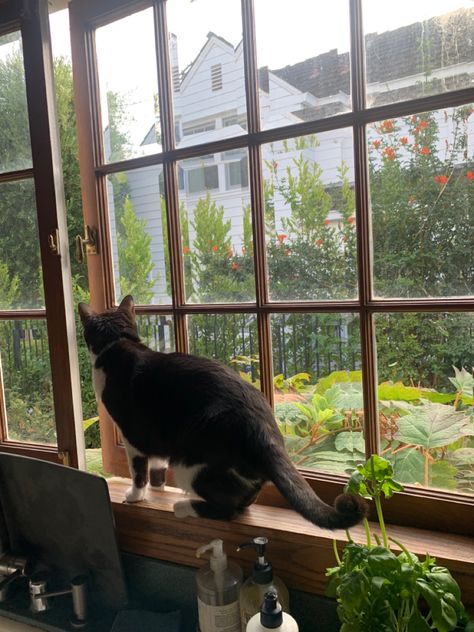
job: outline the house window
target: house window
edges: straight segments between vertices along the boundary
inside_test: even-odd
[[[474,240],[473,70],[474,54],[463,25],[474,24],[474,10],[469,7],[445,14],[430,8],[412,15],[402,13],[388,26],[376,0],[354,0],[322,16],[315,3],[293,0],[292,13],[301,28],[289,29],[287,5],[272,4],[272,23],[267,20],[268,5],[252,0],[213,1],[216,13],[237,15],[238,29],[228,18],[229,33],[212,33],[200,3],[187,3],[181,12],[170,2],[166,18],[162,1],[155,2],[157,56],[163,152],[126,160],[129,170],[161,164],[166,184],[169,260],[170,303],[162,304],[154,297],[137,308],[138,313],[168,314],[173,323],[177,350],[216,357],[244,374],[270,401],[291,455],[310,482],[324,481],[333,490],[368,453],[384,453],[393,463],[396,473],[423,508],[413,516],[394,504],[391,519],[427,527],[436,510],[435,498],[472,511],[472,474],[465,450],[471,450],[474,283],[470,254]],[[173,96],[170,68],[166,69],[168,29],[177,34],[177,51],[189,25],[201,27],[202,41],[184,61],[180,93]],[[228,99],[221,93],[223,111],[211,114],[224,124],[206,137],[207,128],[193,126],[207,115],[207,98],[222,87],[222,69],[229,60],[234,64]],[[99,181],[124,167],[98,155],[82,168]],[[78,114],[97,132],[101,85],[91,86],[92,111]],[[234,136],[236,119],[228,113],[246,106],[247,129]],[[91,0],[83,24],[109,19]],[[179,144],[171,131],[178,112],[187,138]],[[185,170],[186,189],[180,191],[176,166]],[[109,286],[104,291],[109,306],[115,302]],[[206,162],[206,156],[220,156],[220,164]],[[122,17],[129,2],[117,0]],[[100,198],[101,225],[108,225]],[[225,172],[225,187],[218,180],[218,171]],[[86,84],[87,67],[82,67],[82,83]],[[378,63],[395,55],[396,63]],[[158,237],[152,247],[165,248]],[[448,516],[439,518],[450,529]]]
[[[248,157],[245,155],[239,159],[230,161],[225,163],[226,179],[226,189],[229,189],[237,187],[248,187]],[[224,158],[233,158],[233,152],[225,152]],[[236,153],[239,155],[243,152],[237,151]]]
[[[214,189],[218,189],[219,185],[218,174],[218,169],[217,165],[212,165],[189,170],[186,175],[188,193],[192,194]]]
[[[201,134],[205,132],[215,130],[215,120],[204,123],[193,125],[183,125],[183,136],[189,136],[195,134]]]
[[[221,89],[223,85],[222,70],[222,66],[220,63],[211,66],[211,87],[212,91],[217,91]]]

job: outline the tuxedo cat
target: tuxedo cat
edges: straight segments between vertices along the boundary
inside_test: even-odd
[[[133,299],[127,295],[117,309],[97,314],[85,303],[78,304],[85,337],[93,362],[93,381],[95,392],[122,433],[132,479],[132,486],[125,495],[128,503],[143,500],[148,482],[155,487],[164,486],[167,465],[172,464],[176,484],[194,497],[174,504],[175,514],[180,517],[191,516],[229,520],[240,513],[255,500],[263,484],[271,480],[296,511],[314,524],[330,529],[350,527],[361,521],[366,512],[365,503],[357,496],[345,493],[336,498],[334,507],[326,504],[319,498],[290,461],[271,409],[261,393],[226,366],[214,360],[180,353],[165,354],[151,350],[140,342],[136,326]]]

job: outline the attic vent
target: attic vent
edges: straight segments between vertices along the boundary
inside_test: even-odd
[[[220,63],[215,65],[211,66],[211,81],[212,91],[216,91],[222,89],[222,66]]]
[[[173,66],[172,69],[172,75],[173,91],[175,92],[179,92],[180,90],[180,74],[179,69],[177,66]]]

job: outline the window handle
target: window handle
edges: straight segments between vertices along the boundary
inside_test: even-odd
[[[85,225],[84,230],[84,237],[78,234],[75,239],[75,250],[76,258],[79,263],[83,263],[85,259],[85,255],[93,254],[97,254],[97,229],[88,225]]]

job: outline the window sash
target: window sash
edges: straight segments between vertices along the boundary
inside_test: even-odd
[[[377,386],[374,317],[377,313],[404,311],[463,312],[474,311],[474,298],[374,299],[372,289],[372,268],[370,238],[370,217],[366,126],[374,121],[474,102],[474,89],[470,88],[371,108],[366,107],[364,38],[362,26],[362,0],[348,0],[351,26],[351,85],[352,111],[321,120],[309,121],[267,130],[261,130],[254,11],[254,0],[242,0],[243,40],[247,110],[247,132],[237,137],[186,147],[175,147],[173,101],[173,78],[169,63],[168,38],[165,0],[134,1],[128,0],[82,0],[80,8],[77,0],[71,4],[77,31],[73,36],[78,42],[85,32],[87,46],[79,53],[84,56],[78,66],[83,80],[89,67],[88,91],[92,104],[87,121],[82,111],[80,126],[91,130],[93,142],[88,148],[89,156],[81,160],[81,170],[87,162],[88,177],[97,182],[97,190],[89,192],[91,200],[102,200],[100,221],[105,227],[107,223],[103,203],[103,180],[107,174],[154,164],[163,164],[169,234],[171,281],[173,304],[169,306],[137,306],[138,313],[168,313],[174,317],[177,351],[188,352],[186,315],[197,313],[250,312],[257,316],[262,393],[273,406],[273,379],[270,316],[277,312],[296,313],[352,312],[359,315],[360,323],[366,450],[367,455],[381,451],[377,409]],[[261,146],[266,143],[346,127],[352,127],[354,144],[355,194],[359,291],[357,300],[300,302],[269,301],[267,269]],[[179,213],[177,161],[239,149],[247,149],[254,247],[256,302],[240,304],[199,305],[186,303]],[[160,109],[163,132],[163,151],[159,154],[108,164],[102,158],[97,74],[94,70],[93,28],[148,6],[154,6],[157,49]],[[113,286],[110,253],[105,245],[105,259],[102,263],[103,280],[100,285],[101,297],[95,305],[103,308],[113,306]],[[471,509],[474,499],[451,492],[441,492],[442,498],[462,503]],[[312,480],[325,480],[340,484],[341,477],[312,471],[304,473]],[[411,488],[409,493],[432,499],[434,491]],[[92,269],[91,284],[97,286],[97,277]]]

